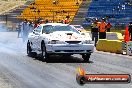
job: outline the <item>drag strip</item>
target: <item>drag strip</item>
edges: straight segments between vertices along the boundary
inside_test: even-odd
[[[119,55],[109,54],[105,53],[95,52],[92,54],[90,59],[91,63],[84,63],[80,55],[75,55],[70,57],[66,57],[52,56],[49,60],[48,62],[42,62],[41,60],[34,58],[28,57],[26,53],[26,43],[23,43],[21,38],[17,38],[17,33],[15,32],[0,32],[0,38],[1,36],[0,43],[0,72],[5,75],[5,76],[13,86],[9,87],[12,88],[60,88],[132,88],[132,83],[128,84],[89,84],[82,86],[78,85],[76,82],[76,77],[77,67],[81,66],[88,72],[86,73],[99,74],[105,74],[109,73],[120,74],[132,74],[132,60],[131,56],[126,57]]]

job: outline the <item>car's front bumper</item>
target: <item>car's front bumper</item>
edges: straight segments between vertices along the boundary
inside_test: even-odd
[[[94,48],[94,44],[48,44],[47,43],[46,48],[47,53],[51,53],[62,54],[88,54],[89,52],[89,54],[92,53],[93,53]]]

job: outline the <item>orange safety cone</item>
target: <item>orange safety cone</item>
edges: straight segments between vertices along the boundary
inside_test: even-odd
[[[125,42],[129,42],[130,40],[129,31],[128,30],[128,26],[126,26],[125,31],[124,35],[125,33],[124,40]]]

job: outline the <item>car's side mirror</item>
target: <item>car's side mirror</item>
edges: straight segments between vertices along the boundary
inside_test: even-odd
[[[37,32],[34,32],[35,35],[39,35],[41,33]]]
[[[37,35],[41,34],[40,33],[34,30],[33,29],[33,34]]]

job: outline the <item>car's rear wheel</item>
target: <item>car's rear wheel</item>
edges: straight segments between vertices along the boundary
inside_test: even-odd
[[[83,58],[85,62],[89,62],[90,56],[92,54],[83,54],[82,57]]]
[[[27,55],[31,57],[36,57],[38,55],[34,52],[32,52],[32,49],[30,45],[30,42],[28,40],[27,45]]]
[[[41,55],[42,61],[47,61],[47,60],[49,57],[48,53],[46,51],[46,47],[44,43],[42,41],[41,46]]]

